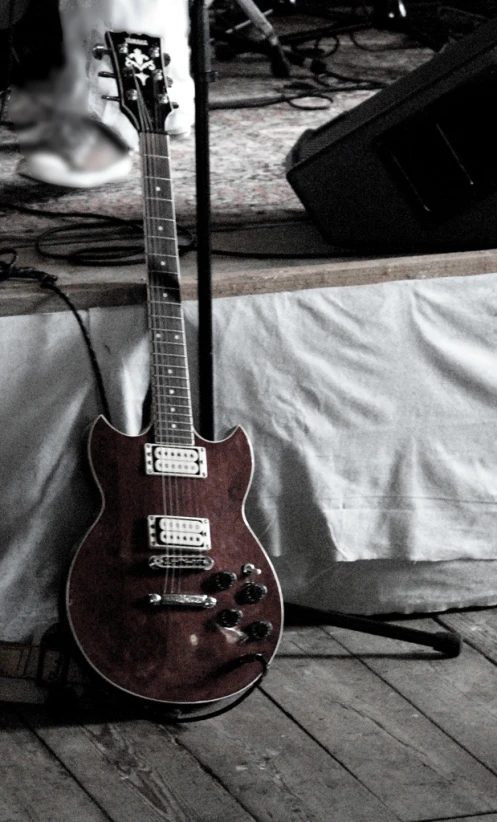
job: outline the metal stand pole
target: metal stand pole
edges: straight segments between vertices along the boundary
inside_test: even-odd
[[[199,432],[204,439],[215,440],[213,355],[211,243],[210,180],[209,143],[208,87],[212,77],[210,58],[210,45],[208,11],[204,0],[194,0],[191,15],[192,66],[195,85],[195,130],[197,210],[196,215],[198,298],[198,366],[200,409],[200,419]]]

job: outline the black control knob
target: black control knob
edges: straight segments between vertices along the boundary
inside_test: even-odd
[[[223,591],[228,589],[234,585],[237,580],[237,576],[234,572],[230,571],[220,571],[214,575],[213,580],[213,584],[215,589],[219,591]]]
[[[219,613],[217,617],[217,621],[220,626],[230,628],[234,627],[240,623],[242,619],[243,615],[241,610],[237,609],[224,609]]]
[[[267,596],[268,590],[266,586],[260,583],[248,582],[243,587],[239,593],[238,597],[239,601],[244,603],[253,604],[258,602]]]
[[[273,630],[273,626],[272,623],[266,620],[261,620],[252,623],[246,627],[246,632],[250,640],[261,640],[265,639],[270,636]]]

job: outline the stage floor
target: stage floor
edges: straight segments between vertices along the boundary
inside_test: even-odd
[[[2,819],[65,822],[71,817],[89,822],[193,822],[255,822],[329,822],[425,822],[457,820],[476,822],[497,822],[497,611],[482,610],[408,622],[416,627],[436,631],[446,625],[460,632],[466,641],[461,656],[448,660],[420,647],[325,626],[297,627],[288,624],[281,649],[262,686],[240,705],[221,717],[181,727],[131,718],[110,722],[96,715],[53,716],[42,708],[2,706],[0,745],[2,763],[0,782]]]

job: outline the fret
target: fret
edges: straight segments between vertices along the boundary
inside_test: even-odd
[[[183,326],[183,320],[182,316],[177,316],[171,315],[164,317],[163,312],[159,313],[151,309],[154,307],[154,303],[160,307],[160,301],[154,301],[152,299],[150,307],[149,316],[152,318],[165,319],[169,325],[169,323],[180,323],[180,328],[184,327]],[[162,307],[166,309],[168,306],[166,302]]]
[[[186,360],[186,354],[170,354],[171,358],[174,360]],[[167,364],[163,354],[157,354],[157,355],[162,363],[163,362],[166,366]],[[154,353],[152,350],[152,357],[154,357]]]
[[[168,271],[167,272],[164,268],[161,272],[163,276],[165,281],[159,285],[156,286],[157,289],[161,288],[161,297],[165,300],[170,301],[171,297],[176,298],[179,296],[180,288],[169,281],[169,275],[173,276],[174,272]],[[177,303],[172,303],[171,307],[177,307]],[[149,271],[149,275],[155,273]],[[173,294],[169,292],[177,292]],[[155,301],[159,302],[158,300]]]
[[[174,414],[178,413],[180,417],[181,416],[191,416],[191,412],[188,404],[178,403],[175,400],[176,404],[173,406],[169,406],[167,409],[163,408],[161,413],[170,414]],[[182,409],[186,409],[186,414],[181,411],[177,411],[178,408]],[[170,410],[174,407],[174,411]]]
[[[177,324],[178,322],[177,318],[171,318],[169,324],[167,319],[157,314],[151,315],[149,313],[149,319],[153,328],[154,334],[158,344],[160,344],[161,338],[163,342],[169,339],[183,340],[184,336],[183,326]]]
[[[182,388],[184,387],[186,391],[187,389],[188,391],[189,386],[176,385],[172,386],[175,387],[178,391]],[[167,387],[170,385],[172,385],[172,383],[161,383],[159,379],[158,384],[158,385],[163,387]],[[187,378],[182,378],[185,379]]]
[[[157,374],[158,381],[158,385],[164,387],[169,387],[169,385],[171,385],[177,389],[178,391],[183,388],[187,391],[188,391],[189,386],[183,386],[179,384],[174,383],[174,384],[169,382],[169,378],[167,382],[161,382],[160,379],[161,375]],[[185,380],[188,378],[181,378]]]

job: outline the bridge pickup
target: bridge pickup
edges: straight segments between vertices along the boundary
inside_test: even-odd
[[[149,604],[155,607],[162,606],[175,606],[199,609],[205,609],[213,607],[217,604],[217,600],[213,596],[192,594],[157,594],[153,593],[148,595]]]
[[[149,515],[148,521],[149,546],[154,549],[158,547],[177,549],[188,549],[192,551],[209,551],[211,547],[209,520],[205,518],[183,517],[177,517],[161,515]]]
[[[147,475],[176,476],[186,476],[202,478],[207,477],[207,461],[205,448],[192,446],[170,446],[147,443],[145,447],[145,466]]]
[[[165,554],[167,555],[155,555],[149,558],[149,567],[155,570],[176,570],[199,571],[210,570],[214,564],[213,558],[207,556],[199,555]]]

